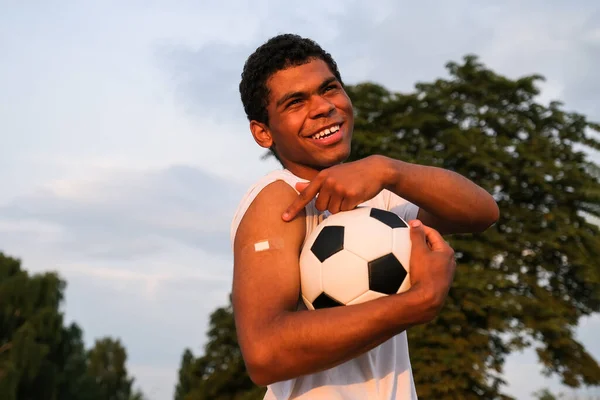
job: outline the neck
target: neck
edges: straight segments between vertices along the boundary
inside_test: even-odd
[[[291,165],[286,163],[282,166],[296,176],[307,181],[311,181],[317,176],[319,172],[328,167],[317,167],[305,165],[291,164]]]

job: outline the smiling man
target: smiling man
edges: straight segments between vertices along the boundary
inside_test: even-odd
[[[273,37],[257,49],[245,63],[240,86],[241,97],[253,137],[259,146],[270,149],[281,163],[282,168],[262,177],[247,192],[240,203],[231,226],[234,260],[232,298],[239,343],[250,377],[256,384],[269,386],[265,399],[417,399],[409,359],[406,329],[431,321],[441,310],[454,276],[455,264],[453,251],[438,233],[482,232],[498,219],[498,208],[492,197],[476,184],[451,171],[408,163],[376,155],[354,162],[345,162],[349,156],[353,129],[353,110],[335,61],[314,41],[290,34]],[[352,306],[307,311],[300,297],[299,256],[305,239],[327,215],[355,208],[358,204],[394,211],[411,224],[411,290]]]

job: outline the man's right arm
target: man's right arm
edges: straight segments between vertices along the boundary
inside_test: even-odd
[[[300,294],[299,257],[305,233],[305,219],[303,213],[290,222],[285,222],[280,217],[286,207],[298,194],[284,182],[277,181],[264,188],[248,209],[239,226],[234,243],[234,272],[232,298],[239,344],[251,379],[258,385],[264,385],[328,369],[351,359],[373,348],[412,326],[430,321],[440,311],[453,275],[446,276],[446,281],[441,281],[440,276],[432,277],[430,272],[414,270],[414,264],[437,263],[441,272],[450,265],[454,255],[451,249],[441,249],[434,258],[428,259],[424,249],[413,248],[411,259],[411,276],[412,288],[406,292],[355,305],[310,311],[295,311]],[[254,244],[269,239],[274,245],[269,250],[255,251]],[[425,234],[421,232],[422,246],[426,247]]]

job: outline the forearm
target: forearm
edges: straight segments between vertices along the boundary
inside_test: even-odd
[[[384,181],[387,189],[425,210],[432,215],[446,222],[479,230],[487,228],[498,219],[498,207],[492,196],[485,190],[468,179],[455,172],[436,167],[426,166],[386,158],[383,160],[384,166]]]
[[[269,327],[262,338],[269,354],[257,373],[259,382],[266,384],[320,371],[331,368],[366,352],[412,326],[426,322],[435,316],[436,310],[416,291],[410,290],[401,294],[393,295],[356,305],[311,311],[289,312],[279,316]]]

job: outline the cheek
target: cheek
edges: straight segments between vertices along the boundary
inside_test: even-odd
[[[270,125],[272,137],[275,143],[280,147],[289,148],[291,149],[297,147],[297,139],[301,130],[303,119],[297,117],[292,115],[289,115],[284,118],[279,118],[276,120],[272,120]]]
[[[278,128],[279,132],[287,137],[285,138],[290,138],[298,136],[304,120],[304,118],[301,112],[293,112],[288,114],[283,118],[278,121]]]
[[[341,109],[350,114],[352,114],[352,103],[350,99],[347,95],[342,95],[336,99],[335,103],[337,108]]]

